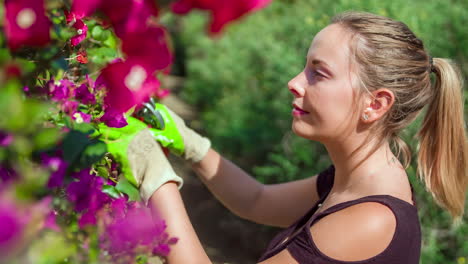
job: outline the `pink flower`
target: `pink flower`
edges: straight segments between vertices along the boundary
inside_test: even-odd
[[[60,231],[60,227],[58,226],[56,222],[57,212],[53,210],[51,210],[47,215],[45,218],[44,227],[44,228],[52,230],[58,232]]]
[[[144,65],[127,61],[125,62],[119,62],[108,65],[107,67],[103,69],[99,78],[105,85],[107,89],[107,93],[105,99],[106,106],[114,109],[121,113],[124,113],[132,107],[148,100],[150,96],[158,90],[160,83]]]
[[[68,101],[63,102],[61,106],[61,110],[65,113],[69,115],[70,115],[76,111],[79,105],[79,103],[75,101],[66,100]]]
[[[91,117],[93,117],[89,114],[86,114],[82,112],[78,111],[77,111],[72,114],[72,119],[76,121],[76,123],[90,123],[91,121]]]
[[[159,28],[152,27],[143,32],[131,33],[126,34],[122,41],[122,50],[127,56],[129,61],[143,65],[151,72],[155,70],[160,70],[169,66],[172,62],[172,55],[167,45],[167,41],[166,34],[163,28],[159,27]]]
[[[120,213],[114,215],[113,221],[107,225],[105,233],[101,237],[101,246],[110,252],[110,254],[131,254],[136,253],[137,247],[140,251],[144,246],[148,252],[153,252],[159,255],[166,256],[169,252],[169,244],[173,244],[177,240],[171,239],[165,231],[166,225],[164,221],[160,219],[154,219],[151,214],[148,208],[142,208],[127,206],[125,215],[120,205],[118,208],[112,208],[113,210],[117,209]]]
[[[185,14],[189,12],[194,8],[198,9],[207,10],[211,12],[212,19],[211,19],[209,31],[212,33],[217,33],[221,31],[225,25],[237,19],[246,14],[262,8],[271,2],[271,0],[180,0],[172,4],[172,11],[179,14]]]
[[[73,25],[73,29],[74,27],[77,31],[77,35],[73,36],[70,41],[72,46],[75,46],[82,42],[86,37],[87,36],[88,28],[86,24],[80,19],[79,18]]]
[[[0,131],[0,146],[2,147],[6,147],[10,145],[12,143],[13,139],[13,135],[9,133],[6,133],[2,131]]]
[[[0,195],[0,254],[8,254],[10,250],[11,250],[17,246],[21,239],[25,227],[27,223],[27,218],[12,201],[5,197]]]
[[[52,78],[46,85],[48,89],[49,96],[51,96],[53,101],[61,101],[67,99],[70,95],[70,91],[75,87],[74,83],[68,80],[64,79],[59,81],[54,81]]]
[[[31,46],[43,46],[50,42],[50,30],[51,24],[45,13],[44,4],[44,0],[5,0],[5,7],[6,11],[5,22],[5,33],[7,37],[8,46],[11,50],[15,50],[24,45]]]
[[[45,154],[41,156],[42,160],[42,165],[50,169],[51,170],[51,174],[46,187],[51,188],[58,187],[62,186],[65,175],[68,168],[68,165],[66,161],[61,158],[57,157],[49,157],[49,156]]]

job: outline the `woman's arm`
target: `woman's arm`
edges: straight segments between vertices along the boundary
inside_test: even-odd
[[[316,176],[301,180],[281,184],[265,185],[256,180],[244,171],[212,149],[210,149],[203,159],[199,162],[192,165],[194,170],[209,189],[224,205],[234,213],[243,218],[262,224],[281,227],[287,227],[306,213],[319,198],[316,186]]]
[[[160,187],[150,198],[148,205],[151,209],[154,216],[159,217],[165,220],[167,225],[167,231],[170,236],[178,237],[178,241],[175,245],[171,246],[171,250],[167,259],[170,264],[192,264],[190,263],[198,264],[211,263],[202,246],[195,232],[188,216],[176,183],[174,182],[168,182]]]

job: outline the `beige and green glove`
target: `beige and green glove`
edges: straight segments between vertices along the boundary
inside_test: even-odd
[[[140,183],[139,189],[141,198],[146,205],[155,191],[164,184],[171,181],[176,182],[180,189],[183,184],[183,180],[174,171],[166,157],[160,145],[155,140],[149,129],[145,129],[135,136],[129,146],[127,153],[128,160],[133,174]]]
[[[176,182],[181,189],[183,181],[174,171],[168,161],[161,147],[155,139],[155,135],[162,139],[165,135],[155,129],[149,129],[146,124],[135,118],[130,117],[127,119],[128,125],[122,128],[116,128],[108,127],[103,124],[99,125],[98,137],[107,144],[108,152],[121,164],[122,172],[126,179],[140,190],[140,196],[145,204],[146,204],[154,192],[161,186],[167,182],[172,181]],[[184,146],[181,142],[171,140],[160,143],[167,146]]]
[[[186,126],[184,120],[164,105],[151,101],[150,103],[146,103],[144,109],[140,114],[143,118],[145,122],[159,128],[155,129],[151,129],[151,131],[157,140],[164,146],[168,139],[177,139],[174,144],[171,144],[167,146],[171,151],[173,153],[180,156],[193,163],[201,161],[207,153],[211,146],[211,142],[207,138],[200,135],[198,133]],[[171,133],[165,132],[166,136],[161,136],[154,133],[158,133],[161,131],[168,131]],[[175,144],[181,140],[182,144]]]

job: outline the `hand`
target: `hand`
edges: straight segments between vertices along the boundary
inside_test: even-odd
[[[183,156],[185,159],[195,163],[201,161],[205,156],[211,146],[211,142],[207,138],[203,137],[191,129],[186,126],[184,120],[164,105],[152,102],[146,104],[142,112],[142,115],[146,123],[149,123],[159,128],[150,130],[154,136],[163,146],[167,146],[174,154]]]
[[[181,189],[183,181],[180,177],[176,175],[160,146],[155,140],[153,134],[148,128],[146,124],[135,118],[130,117],[127,119],[128,125],[121,128],[114,128],[108,127],[103,124],[99,124],[99,137],[107,143],[108,150],[121,165],[123,175],[133,184],[140,189],[140,195],[145,204],[156,190],[166,182],[175,181]],[[165,143],[170,145],[176,141],[170,140]]]

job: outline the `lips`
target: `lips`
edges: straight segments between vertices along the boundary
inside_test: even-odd
[[[294,116],[299,116],[303,115],[308,114],[310,113],[306,111],[299,107],[295,104],[293,104],[293,108],[292,113]]]

